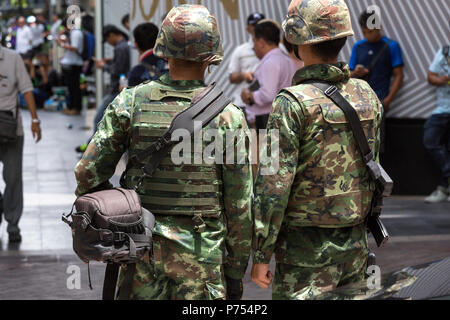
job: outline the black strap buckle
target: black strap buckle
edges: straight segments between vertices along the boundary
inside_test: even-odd
[[[332,86],[330,87],[326,90],[325,90],[324,94],[328,97],[330,97],[339,90],[338,89],[336,86]]]
[[[114,232],[113,237],[113,241],[116,245],[118,243],[120,244],[125,242],[126,240],[126,234],[122,232]]]
[[[370,153],[364,156],[364,160],[367,165],[369,162],[374,160],[374,156],[372,150]]]
[[[162,136],[156,141],[155,145],[155,149],[157,152],[164,148],[166,146],[170,144],[171,142],[170,132],[169,134],[168,132]]]

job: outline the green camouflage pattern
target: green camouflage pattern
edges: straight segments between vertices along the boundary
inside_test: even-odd
[[[197,196],[205,197],[205,193],[196,191],[198,179],[166,179],[164,170],[175,170],[180,173],[199,169],[217,171],[221,179],[204,186],[208,191],[207,196],[215,195],[219,202],[217,210],[218,215],[203,217],[199,215],[192,216],[155,213],[156,219],[154,231],[154,256],[162,271],[160,277],[170,277],[174,274],[164,274],[170,270],[179,273],[180,278],[194,276],[186,285],[191,284],[194,291],[201,281],[203,286],[209,285],[204,276],[198,276],[205,270],[214,270],[215,275],[220,268],[229,278],[242,279],[245,273],[251,248],[251,238],[253,225],[251,215],[251,205],[253,186],[249,147],[245,147],[246,164],[227,164],[210,167],[204,165],[196,166],[181,165],[175,168],[169,159],[165,159],[153,178],[147,180],[138,191],[146,208],[151,210],[155,204],[152,199],[146,204],[149,197],[172,199],[178,195],[195,204]],[[76,192],[78,196],[94,191],[112,187],[108,181],[113,176],[117,164],[124,152],[128,151],[130,156],[136,153],[142,144],[149,145],[153,139],[151,130],[144,130],[138,123],[148,117],[143,110],[155,110],[159,108],[159,116],[154,118],[154,126],[146,119],[144,125],[149,129],[161,130],[162,123],[167,126],[176,113],[187,108],[194,94],[205,87],[204,81],[173,81],[168,74],[155,81],[136,86],[134,98],[135,111],[132,107],[134,89],[125,89],[108,107],[96,133],[75,170],[78,185]],[[245,116],[241,110],[231,104],[205,128],[203,132],[216,128],[222,135],[227,130],[247,130]],[[134,187],[141,174],[130,164],[130,168],[125,179],[128,188]],[[168,183],[177,190],[188,185],[192,186],[192,192],[158,191],[158,186],[168,187]],[[239,136],[234,142],[239,145],[244,136]],[[173,210],[187,210],[187,207],[179,208],[174,204]],[[195,211],[195,205],[188,210]],[[214,281],[210,286],[217,287]],[[217,285],[218,291],[223,290]],[[197,276],[193,270],[198,270]]]
[[[411,297],[405,296],[399,296],[399,293],[403,290],[415,284],[418,278],[406,270],[402,270],[386,276],[382,276],[382,280],[379,289],[368,289],[367,280],[358,281],[338,288],[332,291],[328,291],[322,294],[315,296],[312,300],[389,300],[412,300]]]
[[[309,300],[338,287],[364,279],[369,251],[366,231],[364,224],[356,227],[335,229],[288,227],[282,228],[275,249],[277,263],[273,287],[273,300]]]
[[[163,22],[155,46],[154,52],[156,56],[163,58],[170,58],[200,62],[207,62],[211,64],[219,65],[223,59],[224,52],[222,46],[221,36],[216,18],[210,13],[206,7],[199,5],[189,5],[185,4],[172,8]]]
[[[133,280],[132,293],[130,299],[135,300],[226,300],[226,285],[224,274],[223,266],[219,264],[207,263],[199,262],[197,256],[180,247],[173,241],[160,236],[155,236],[154,261],[148,255],[141,261],[136,264],[136,272]],[[120,274],[119,287],[121,287],[124,274],[126,270],[126,266],[122,266]]]
[[[288,15],[282,26],[288,41],[295,45],[309,45],[354,35],[349,10],[344,0],[294,0],[290,3]]]
[[[337,86],[359,115],[370,146],[378,159],[380,125],[382,117],[382,105],[376,95],[367,83],[361,80],[351,79],[348,65],[341,63],[329,65],[312,65],[299,70],[294,77],[294,87],[283,90],[275,99],[268,124],[268,129],[279,129],[279,172],[271,176],[258,175],[255,185],[255,197],[253,209],[255,222],[254,245],[254,263],[268,263],[274,251],[278,238],[284,238],[280,231],[283,227],[347,228],[360,226],[369,211],[375,185],[371,179],[357,147],[352,132],[342,111],[311,84],[298,84],[309,79],[324,80]],[[277,262],[297,265],[301,265],[305,252],[288,246],[284,255],[278,255]],[[310,260],[315,261],[322,256],[315,248],[320,242],[304,249],[314,253]],[[324,244],[328,240],[333,247],[333,239],[319,238]],[[344,257],[346,251],[351,249],[352,245],[343,247]],[[334,264],[335,255],[330,254],[330,261]],[[299,256],[297,261],[291,257]],[[365,247],[365,243],[358,244]]]

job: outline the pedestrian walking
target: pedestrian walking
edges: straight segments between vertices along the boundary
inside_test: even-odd
[[[8,225],[7,230],[9,237],[9,242],[20,242],[22,239],[20,232],[19,223],[23,209],[23,198],[22,165],[24,141],[24,134],[20,110],[18,107],[18,96],[19,92],[23,94],[27,106],[32,118],[31,131],[37,143],[41,140],[41,135],[40,122],[37,115],[33,94],[33,86],[24,64],[23,60],[18,53],[6,48],[0,46],[0,160],[3,164],[3,176],[6,185],[3,197],[3,211],[0,205],[0,223],[2,220],[2,212]],[[10,126],[6,127],[4,121],[11,118],[16,123],[15,130],[5,137],[9,130]],[[0,204],[2,203],[0,195]]]

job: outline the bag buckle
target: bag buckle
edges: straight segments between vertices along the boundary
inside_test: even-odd
[[[121,243],[125,242],[126,238],[126,234],[122,232],[114,232],[113,235],[113,241],[116,245],[116,243]]]
[[[332,96],[332,95],[338,91],[338,88],[337,87],[333,85],[333,86],[330,87],[326,90],[325,90],[324,94],[328,97]]]
[[[206,227],[205,221],[203,219],[201,214],[197,214],[193,217],[192,221],[193,220],[195,224],[194,225],[194,231],[201,234],[202,233],[205,231]]]
[[[171,143],[170,134],[168,133],[166,133],[158,139],[155,144],[155,150],[158,152],[166,146]]]

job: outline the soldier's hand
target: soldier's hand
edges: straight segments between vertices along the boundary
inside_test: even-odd
[[[253,282],[255,283],[260,287],[264,289],[268,289],[273,277],[272,273],[269,270],[269,265],[267,264],[254,264],[252,268],[251,277]]]
[[[227,300],[240,300],[242,299],[243,291],[243,284],[242,280],[236,280],[225,276],[227,288]]]

